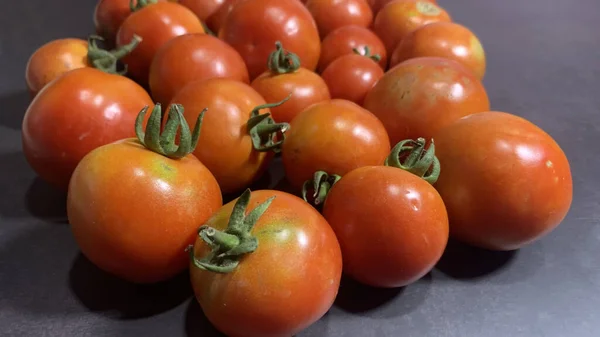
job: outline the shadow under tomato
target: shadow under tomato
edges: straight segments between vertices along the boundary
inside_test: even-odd
[[[189,274],[185,272],[170,280],[152,285],[139,285],[128,282],[108,274],[99,269],[80,253],[75,260],[70,271],[69,278],[70,287],[81,303],[93,312],[100,312],[111,317],[124,320],[150,317],[167,311],[176,307],[192,296],[192,291],[189,282]]]
[[[23,117],[32,98],[29,92],[25,90],[22,91],[10,93],[0,96],[0,105],[2,108],[0,111],[0,125],[14,130],[21,130],[21,128]]]
[[[36,177],[28,188],[25,196],[26,202],[26,207],[29,213],[33,216],[44,220],[48,222],[57,223],[68,224],[66,205],[67,193],[48,184],[38,177]]]
[[[185,329],[187,337],[227,337],[218,331],[209,321],[204,314],[200,306],[194,297],[190,302],[187,309],[186,313],[185,322]]]

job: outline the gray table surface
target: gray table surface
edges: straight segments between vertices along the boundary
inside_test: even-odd
[[[522,115],[541,126],[561,144],[571,162],[574,182],[574,201],[569,215],[559,228],[542,240],[517,252],[495,253],[482,251],[452,242],[436,269],[416,284],[398,290],[372,290],[345,280],[334,306],[326,316],[299,336],[418,337],[590,337],[600,335],[600,265],[600,210],[598,189],[600,110],[600,2],[596,0],[553,1],[543,0],[439,0],[456,21],[471,27],[482,40],[488,56],[488,71],[485,82],[494,109]],[[21,120],[29,100],[24,81],[24,69],[28,56],[44,42],[61,37],[84,37],[93,30],[91,18],[94,0],[50,0],[4,1],[0,13],[0,336],[220,336],[203,317],[200,309],[193,299],[186,275],[160,286],[135,287],[103,274],[80,255],[66,223],[64,197],[37,179],[22,155],[20,137]],[[281,179],[280,169],[275,168],[271,180]]]

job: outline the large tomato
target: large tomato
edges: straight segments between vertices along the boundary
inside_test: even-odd
[[[158,102],[165,104],[169,103],[175,94],[188,83],[201,80],[218,77],[229,78],[248,83],[248,72],[243,60],[236,50],[218,38],[207,34],[200,33],[183,35],[172,39],[159,49],[151,65],[149,75],[149,84],[153,98]]]
[[[210,17],[217,12],[226,1],[227,0],[178,0],[179,3],[193,11],[200,20],[204,22]]]
[[[191,282],[197,299],[205,315],[216,328],[228,336],[237,337],[293,336],[315,322],[327,312],[333,303],[338,291],[342,269],[342,258],[340,248],[334,233],[321,214],[301,199],[283,192],[270,190],[246,191],[238,199],[227,204],[214,214],[200,229],[198,238],[191,252],[192,261],[190,266]]]
[[[73,70],[56,79],[37,95],[28,108],[25,114],[22,127],[22,140],[25,157],[36,173],[44,180],[66,190],[72,173],[79,162],[87,153],[100,146],[134,135],[132,127],[138,112],[145,106],[153,106],[151,98],[143,88],[128,78],[87,67]]]
[[[337,28],[349,25],[355,25],[364,27],[368,27],[372,24],[373,18],[373,13],[366,0],[309,0],[304,3],[314,18],[320,33],[321,39]]]
[[[486,59],[484,50],[479,40],[473,32],[462,25],[450,22],[438,22],[423,26],[409,33],[396,47],[391,57],[390,63],[390,67],[409,59],[419,57],[424,57],[428,56],[448,58],[459,62],[473,71],[479,79],[483,79],[486,68]]]
[[[380,37],[384,44],[388,55],[391,55],[397,44],[413,30],[420,27],[431,23],[443,21],[451,21],[450,15],[442,8],[431,2],[423,0],[395,0],[384,6],[375,17],[373,28],[374,32]]]
[[[127,17],[132,13],[131,0],[99,0],[97,3],[94,11],[93,18],[97,33],[111,42],[114,42],[118,30]],[[151,4],[160,1],[165,1],[163,0],[139,0],[134,3],[134,10],[146,4]]]
[[[391,2],[396,1],[394,0],[368,0],[369,5],[372,9],[374,15],[378,15],[376,14],[386,5]],[[424,0],[435,4],[438,2],[435,0]]]
[[[356,48],[363,54],[365,53],[365,48],[369,48],[371,55],[379,55],[379,63],[382,69],[386,69],[387,63],[387,55],[385,47],[377,35],[370,30],[366,28],[354,25],[341,27],[335,30],[329,34],[323,39],[321,52],[318,69],[321,73],[331,62],[344,55],[353,54]]]
[[[552,230],[564,219],[570,207],[572,199],[572,179],[568,160],[558,144],[544,131],[525,119],[504,112],[483,112],[465,117],[440,130],[435,136],[435,144],[443,172],[435,185],[447,206],[451,226],[450,230],[453,237],[479,247],[497,250],[510,250],[517,249],[538,239]]]
[[[304,182],[312,177],[315,172],[321,170],[334,174],[343,175],[353,169],[364,166],[382,164],[391,149],[388,136],[383,125],[374,115],[352,102],[339,99],[334,99],[314,104],[307,108],[294,118],[290,124],[290,129],[286,135],[286,139],[282,146],[282,159],[288,181],[298,190],[302,187]]]
[[[68,191],[67,206],[69,222],[75,238],[83,254],[100,269],[129,281],[140,283],[151,283],[165,280],[186,269],[189,262],[184,249],[194,241],[198,226],[204,223],[223,204],[218,184],[210,172],[200,161],[190,154],[196,144],[198,126],[191,135],[188,125],[181,125],[182,140],[175,146],[175,137],[178,125],[183,120],[181,107],[171,107],[177,111],[169,111],[172,129],[165,130],[161,137],[150,137],[151,134],[159,134],[161,126],[160,105],[156,105],[151,115],[146,131],[142,131],[142,119],[147,106],[140,114],[136,127],[137,138],[126,139],[97,148],[84,157],[74,172]],[[127,124],[133,130],[133,124]]]
[[[389,70],[375,85],[367,95],[364,102],[364,107],[373,113],[383,122],[389,135],[391,143],[395,144],[404,139],[414,139],[419,137],[430,138],[441,128],[466,115],[489,110],[490,106],[489,100],[484,86],[471,71],[455,61],[441,58],[429,57],[423,57],[408,60]]]
[[[148,84],[148,75],[150,66],[153,59],[160,47],[173,38],[182,35],[194,33],[204,33],[203,25],[193,12],[187,8],[177,3],[171,2],[160,2],[155,4],[151,4],[135,11],[123,22],[117,34],[116,42],[119,46],[130,43],[134,35],[140,36],[143,40],[138,47],[131,53],[123,58],[123,62],[128,66],[128,75],[144,86]]]
[[[304,5],[296,0],[246,0],[236,4],[228,15],[219,32],[219,36],[237,50],[245,61],[252,80],[267,70],[266,62],[276,42],[280,41],[287,49],[298,55],[304,67],[310,70],[315,70],[320,54],[320,41],[318,31],[314,20]]]
[[[271,113],[275,121],[280,122],[290,122],[296,115],[309,106],[315,103],[331,99],[327,85],[321,77],[312,71],[302,67],[299,58],[294,54],[283,49],[283,46],[278,42],[276,45],[276,50],[270,55],[268,63],[270,69],[262,74],[253,81],[251,86],[264,97],[266,101],[273,102],[280,101],[291,95],[290,99],[282,106],[271,108]]]

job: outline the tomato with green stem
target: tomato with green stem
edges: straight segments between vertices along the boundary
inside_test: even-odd
[[[124,139],[95,149],[83,158],[74,172],[69,187],[67,202],[67,213],[72,232],[81,251],[91,262],[106,272],[135,283],[153,283],[166,280],[185,270],[189,263],[185,248],[194,242],[197,228],[222,206],[222,197],[217,181],[207,168],[191,154],[198,141],[202,117],[202,112],[192,133],[184,118],[182,106],[174,105],[168,110],[168,121],[161,134],[161,105],[157,104],[150,115],[144,132],[143,127],[144,116],[149,107],[143,107],[135,122],[135,138]],[[176,145],[175,138],[179,128],[179,141]]]
[[[137,4],[132,2],[131,0],[99,0],[94,10],[93,19],[97,34],[107,39],[110,43],[114,43],[117,32],[121,25],[132,12],[147,4],[152,4],[162,0],[152,0],[138,1]]]
[[[350,25],[355,25],[367,28],[372,24],[373,18],[373,13],[366,0],[306,0],[305,5],[315,20],[322,39],[337,28]]]
[[[212,216],[198,231],[199,235],[193,247],[189,250],[191,258],[190,268],[191,280],[196,298],[209,321],[224,334],[234,337],[289,336],[295,335],[315,322],[327,312],[334,302],[340,283],[342,268],[342,257],[336,236],[321,214],[300,198],[281,191],[263,190],[251,192],[247,189],[239,198],[225,205]]]
[[[378,62],[382,69],[386,70],[387,62],[387,53],[381,39],[369,29],[360,26],[350,25],[338,28],[327,35],[322,42],[322,48],[318,66],[319,72],[324,71],[327,66],[336,59],[344,55],[353,54],[355,49],[359,50],[363,55],[365,52],[365,48],[368,47],[372,55],[379,55],[380,58]]]

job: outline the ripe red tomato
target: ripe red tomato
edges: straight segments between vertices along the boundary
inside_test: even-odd
[[[376,14],[386,5],[391,2],[396,1],[394,0],[368,0],[369,5],[372,9],[374,15],[378,15]],[[430,2],[434,4],[438,4],[436,0],[426,0],[424,1]]]
[[[383,125],[374,115],[352,102],[338,99],[313,104],[294,118],[290,124],[290,129],[286,134],[286,139],[282,146],[282,159],[286,176],[291,185],[299,190],[305,181],[311,178],[315,172],[321,170],[334,174],[343,175],[353,169],[364,166],[382,164],[391,149],[387,134]]]
[[[152,283],[169,279],[187,268],[189,261],[184,249],[194,241],[198,227],[222,206],[222,199],[218,184],[208,169],[190,153],[195,145],[197,134],[191,135],[188,125],[181,125],[183,135],[177,147],[174,142],[177,129],[167,130],[160,137],[152,138],[144,135],[161,132],[160,105],[152,112],[145,134],[141,128],[143,112],[136,124],[137,138],[125,139],[97,148],[84,157],[74,172],[69,188],[67,203],[68,218],[75,238],[83,254],[100,269],[129,281],[139,283]],[[175,126],[183,119],[179,112],[169,114]],[[133,124],[127,124],[133,130]]]
[[[377,62],[378,58],[373,59],[368,56],[357,54],[348,54],[335,60],[322,72],[322,79],[326,82],[331,94],[331,98],[337,98],[349,100],[361,106],[366,95],[380,78],[385,74]]]
[[[368,47],[372,55],[379,55],[380,59],[378,63],[380,64],[381,68],[385,70],[387,65],[387,55],[385,47],[377,35],[370,30],[366,28],[358,26],[345,26],[335,30],[326,36],[322,42],[322,48],[318,66],[319,72],[324,71],[327,66],[336,59],[344,55],[353,54],[353,50],[358,49],[363,55],[365,52],[365,47]]]
[[[266,62],[276,42],[280,41],[287,49],[298,55],[304,67],[310,70],[315,70],[320,54],[320,41],[318,31],[314,20],[306,8],[298,0],[246,0],[236,4],[228,15],[219,32],[219,37],[231,45],[239,52],[246,63],[252,80],[267,70]]]
[[[443,172],[435,185],[447,207],[451,225],[451,236],[476,246],[496,250],[511,250],[520,248],[540,238],[558,226],[568,212],[572,201],[572,179],[568,160],[558,144],[543,130],[523,118],[501,112],[483,112],[465,117],[440,130],[435,136],[435,145]]]
[[[391,55],[398,43],[403,39],[413,30],[428,24],[442,21],[447,22],[451,21],[450,15],[442,8],[428,1],[422,0],[396,0],[389,3],[382,8],[376,16],[373,25],[374,32],[380,37],[384,44],[388,55]]]
[[[260,190],[251,193],[247,191],[238,199],[227,204],[214,214],[199,231],[199,236],[192,250],[192,262],[190,266],[191,281],[196,297],[209,321],[219,330],[228,336],[258,337],[263,336],[293,336],[314,323],[328,311],[337,295],[342,271],[342,258],[340,248],[334,233],[321,214],[301,199],[287,193],[273,190]],[[220,258],[214,255],[227,251],[231,252],[228,257]],[[212,249],[205,242],[216,243]]]
[[[271,108],[271,114],[274,120],[278,122],[285,122],[289,123],[296,115],[309,106],[315,103],[331,99],[327,85],[321,77],[312,71],[300,66],[300,61],[297,55],[284,50],[281,44],[277,43],[276,49],[271,55],[269,59],[269,70],[262,74],[253,81],[251,86],[269,102],[277,102],[282,100],[291,94],[291,98],[284,104],[278,107]]]
[[[442,58],[428,57],[422,57],[408,60],[389,70],[375,85],[367,95],[364,102],[364,107],[378,117],[384,124],[390,138],[390,143],[395,144],[404,139],[415,139],[419,137],[430,138],[441,128],[466,115],[489,110],[490,106],[489,100],[484,86],[471,71],[455,61]]]
[[[177,0],[180,4],[188,8],[194,12],[199,19],[204,22],[210,17],[217,12],[226,1],[227,0]]]
[[[201,33],[202,34],[186,34],[172,39],[159,49],[151,65],[149,75],[149,83],[153,99],[163,104],[168,104],[176,93],[188,83],[201,80],[218,77],[229,78],[247,83],[249,83],[248,72],[243,60],[236,50],[216,37]]]
[[[314,18],[320,33],[321,39],[337,28],[349,25],[354,25],[361,26],[366,28],[370,26],[373,20],[373,13],[366,0],[309,0],[304,3]]]
[[[143,88],[126,77],[107,73],[90,67],[73,70],[56,79],[37,95],[28,108],[25,114],[22,127],[23,152],[30,165],[43,180],[66,190],[72,173],[81,159],[92,150],[100,146],[134,135],[132,127],[137,114],[143,106],[153,106],[151,98]]]
[[[114,42],[118,29],[128,16],[132,13],[131,4],[130,5],[131,0],[99,0],[96,5],[93,16],[94,23],[98,34],[111,42]],[[138,8],[145,4],[152,4],[162,0],[145,0],[136,2]]]
[[[245,0],[225,0],[223,4],[210,16],[206,20],[206,24],[213,33],[218,34],[219,31],[223,23],[236,4],[242,1],[247,1]]]
[[[123,58],[123,62],[128,66],[128,75],[143,85],[147,85],[150,65],[153,59],[160,47],[173,38],[182,35],[194,33],[205,33],[201,22],[191,10],[177,3],[171,2],[160,2],[158,3],[149,5],[134,12],[123,22],[117,34],[116,42],[119,46],[130,43],[134,35],[141,36],[142,41],[136,49],[130,54]]]
[[[396,47],[391,57],[390,67],[409,59],[417,57],[442,57],[458,61],[468,68],[472,70],[480,80],[484,77],[486,66],[486,59],[484,50],[479,40],[473,32],[466,27],[452,22],[438,22],[423,26],[409,33]]]

